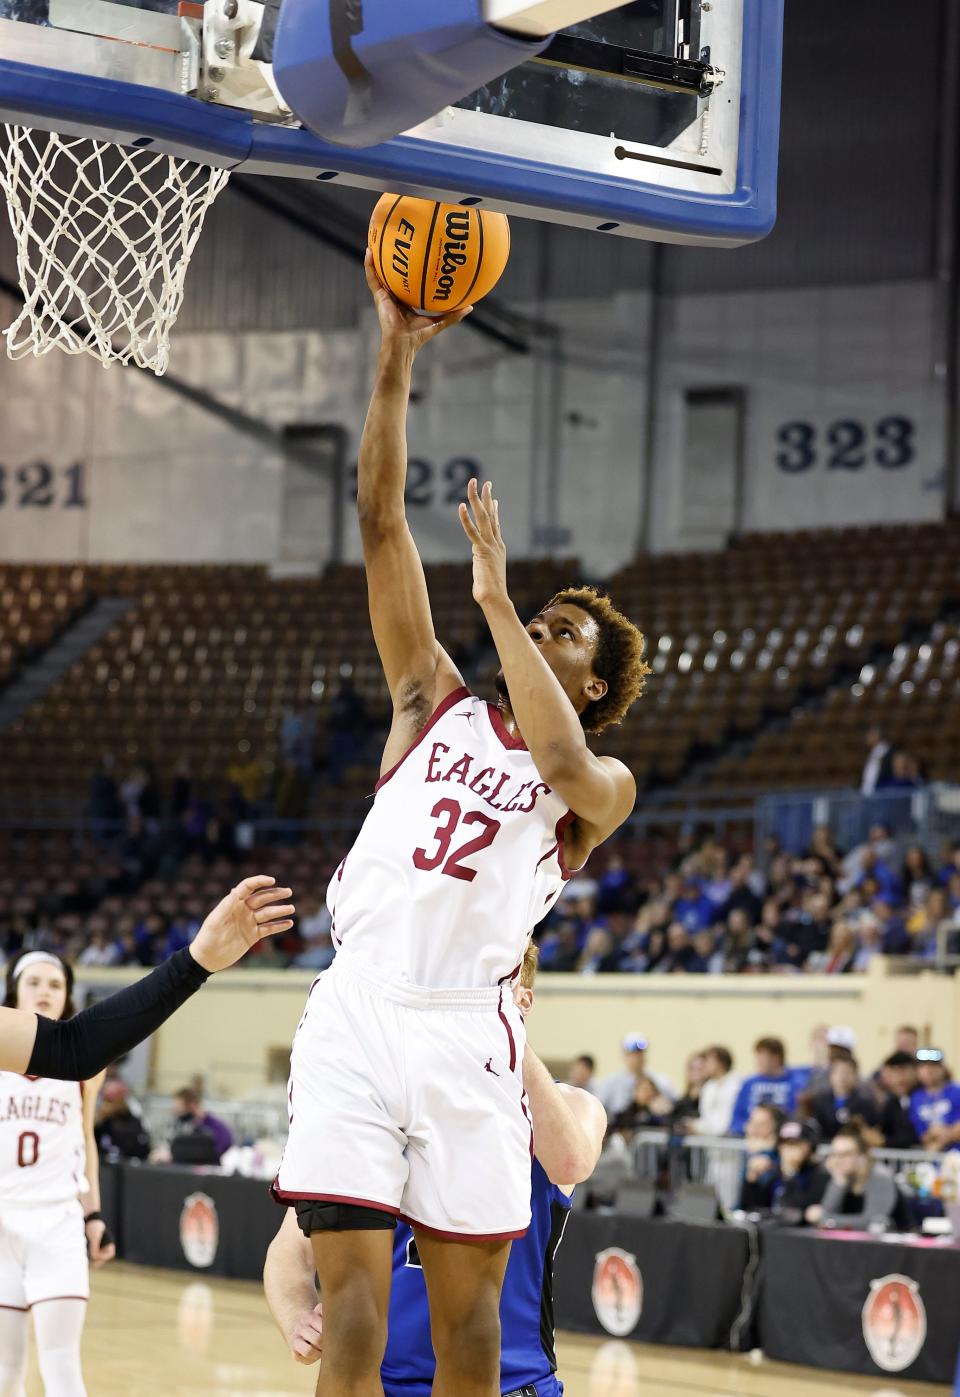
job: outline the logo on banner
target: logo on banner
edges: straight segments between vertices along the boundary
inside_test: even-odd
[[[870,1282],[870,1293],[862,1310],[862,1331],[869,1353],[878,1367],[888,1372],[899,1372],[909,1367],[919,1355],[926,1340],[927,1330],[926,1312],[917,1282],[902,1275],[892,1274]]]
[[[597,1254],[592,1283],[592,1301],[598,1320],[607,1332],[618,1337],[624,1337],[634,1330],[641,1316],[643,1300],[643,1282],[635,1257],[618,1248],[610,1248]]]
[[[180,1217],[180,1240],[185,1257],[192,1266],[203,1268],[211,1266],[216,1256],[219,1240],[219,1222],[215,1201],[204,1193],[197,1192],[188,1196],[184,1201]]]

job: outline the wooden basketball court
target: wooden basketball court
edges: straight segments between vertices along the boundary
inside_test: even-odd
[[[140,1268],[116,1262],[95,1277],[84,1347],[86,1384],[91,1397],[308,1397],[314,1391],[315,1371],[298,1367],[288,1356],[268,1316],[260,1289],[252,1283],[201,1280],[183,1273]],[[945,1397],[949,1389],[888,1379],[862,1379],[766,1363],[739,1356],[637,1346],[570,1335],[561,1337],[560,1357],[566,1397],[684,1397],[689,1394],[736,1397],[818,1397],[855,1393],[894,1397]],[[32,1359],[27,1397],[41,1397],[41,1388]]]

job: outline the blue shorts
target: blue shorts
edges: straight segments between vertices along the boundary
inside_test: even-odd
[[[508,1392],[524,1391],[525,1386],[530,1392],[536,1393],[536,1397],[563,1397],[563,1385],[554,1375],[531,1384],[509,1387]],[[429,1397],[428,1390],[417,1384],[392,1384],[388,1381],[384,1381],[384,1397]]]

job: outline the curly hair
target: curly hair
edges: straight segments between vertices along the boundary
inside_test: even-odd
[[[617,608],[606,594],[594,587],[585,585],[565,588],[554,595],[544,609],[563,604],[574,605],[585,611],[596,621],[600,634],[592,669],[597,677],[606,681],[608,688],[603,698],[589,705],[580,717],[586,733],[598,734],[608,727],[620,723],[633,703],[643,692],[647,675],[651,672],[644,659],[646,643],[643,633]]]

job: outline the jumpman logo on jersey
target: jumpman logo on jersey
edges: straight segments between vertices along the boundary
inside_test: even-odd
[[[492,1058],[488,1058],[487,1062],[485,1063],[484,1070],[492,1075],[499,1076],[501,1075],[492,1068]]]

